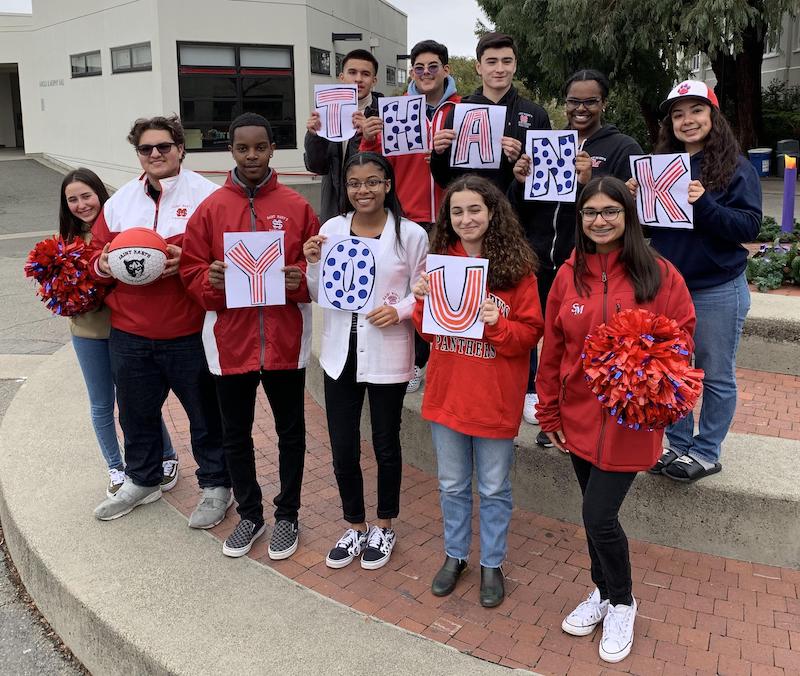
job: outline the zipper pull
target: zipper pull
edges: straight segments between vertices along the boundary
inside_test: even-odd
[[[607,289],[607,275],[605,271],[604,270],[601,274],[601,279],[605,289],[606,287]]]

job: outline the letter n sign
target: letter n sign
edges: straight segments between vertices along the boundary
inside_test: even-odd
[[[688,186],[691,179],[689,155],[684,153],[641,156],[634,156],[630,158],[632,173],[638,184],[636,199],[638,215],[642,224],[647,226],[691,229],[693,221],[693,208],[688,201]]]
[[[525,186],[525,200],[535,200],[569,202],[575,202],[577,184],[575,166],[577,147],[577,131],[547,131],[531,130],[526,133],[526,153],[531,157],[532,163],[530,174],[527,178]]]
[[[424,96],[402,96],[400,97],[383,97],[379,99],[379,109],[383,124],[382,142],[384,157],[428,152],[428,141],[427,124],[424,118],[425,103]]]

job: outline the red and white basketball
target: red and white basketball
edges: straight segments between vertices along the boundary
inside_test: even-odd
[[[119,234],[110,244],[108,261],[113,277],[124,283],[134,285],[144,285],[154,282],[160,277],[164,270],[167,258],[167,243],[161,236],[152,229],[141,227],[134,227],[126,230]]]

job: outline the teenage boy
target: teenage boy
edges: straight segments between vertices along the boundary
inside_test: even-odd
[[[372,53],[363,49],[357,49],[348,53],[344,58],[339,80],[344,83],[358,85],[358,109],[353,115],[353,123],[357,130],[355,136],[343,142],[330,141],[316,134],[321,127],[320,115],[313,111],[307,122],[307,131],[304,142],[304,162],[307,170],[323,176],[319,214],[322,222],[340,214],[341,201],[344,196],[342,169],[348,158],[358,151],[361,140],[360,128],[367,118],[377,115],[377,98],[381,95],[372,91],[377,81],[378,62]]]
[[[265,529],[261,489],[257,479],[252,434],[257,390],[260,382],[271,406],[278,438],[280,491],[274,499],[276,521],[268,551],[271,559],[284,559],[292,555],[298,547],[298,518],[305,451],[304,395],[305,369],[311,346],[311,306],[305,276],[305,259],[301,250],[304,242],[319,231],[319,222],[311,206],[298,193],[280,184],[269,164],[275,149],[270,123],[260,115],[245,112],[234,120],[229,128],[230,148],[236,165],[223,186],[200,206],[187,226],[180,272],[190,294],[206,311],[203,341],[210,369],[214,376],[223,420],[224,447],[241,522],[223,544],[223,554],[233,557],[244,556]],[[286,305],[226,309],[223,232],[284,231]]]
[[[221,522],[232,500],[230,479],[224,458],[220,415],[214,385],[206,363],[201,338],[204,311],[187,294],[177,274],[187,220],[202,201],[219,187],[197,174],[182,168],[185,134],[177,116],[136,119],[127,140],[135,147],[144,174],[121,187],[107,202],[93,227],[91,246],[95,250],[91,264],[97,276],[109,278],[108,244],[121,232],[134,227],[151,227],[167,241],[169,257],[161,278],[145,287],[117,283],[105,300],[111,311],[110,359],[125,446],[126,478],[118,492],[95,508],[96,519],[111,520],[127,514],[136,507],[161,498],[162,457],[161,407],[172,388],[188,416],[192,450],[198,466],[196,473],[203,496],[189,520],[189,527],[210,528]]]
[[[426,118],[429,143],[436,132],[442,128],[447,115],[461,99],[457,93],[455,80],[450,74],[448,48],[444,45],[432,40],[425,40],[416,44],[411,51],[410,57],[412,65],[410,72],[411,82],[408,89],[408,95],[424,95],[426,102]],[[407,218],[418,223],[428,231],[436,219],[443,192],[431,175],[429,154],[418,153],[385,158],[394,168],[397,194]],[[430,345],[415,333],[415,363],[414,374],[407,387],[407,393],[416,392],[421,386],[422,372],[429,358]],[[381,153],[381,142],[382,121],[378,116],[365,121],[360,150]]]
[[[530,130],[551,128],[549,117],[542,107],[520,96],[512,83],[517,67],[517,55],[515,43],[509,35],[493,32],[485,35],[479,40],[476,51],[477,60],[476,69],[481,78],[482,84],[474,94],[464,97],[461,102],[506,106],[505,133],[502,139],[502,155],[499,168],[479,170],[454,168],[450,167],[451,146],[457,135],[453,128],[453,112],[448,114],[443,128],[435,133],[430,165],[432,174],[436,182],[444,188],[456,177],[468,173],[479,174],[492,181],[505,193],[513,180],[513,167],[523,150],[526,132]]]

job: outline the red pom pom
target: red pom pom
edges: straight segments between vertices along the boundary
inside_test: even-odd
[[[89,260],[84,241],[79,237],[68,243],[62,237],[58,236],[38,242],[29,254],[24,269],[26,276],[34,278],[40,285],[37,293],[49,309],[56,315],[71,316],[93,310],[100,306],[107,290],[105,286],[97,285],[90,275]]]
[[[689,352],[685,335],[674,320],[643,309],[629,309],[615,314],[607,324],[601,324],[586,339],[581,357],[586,379],[593,393],[619,424],[634,429],[649,429],[662,428],[684,417],[693,409],[702,391],[703,371],[690,367]]]

